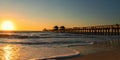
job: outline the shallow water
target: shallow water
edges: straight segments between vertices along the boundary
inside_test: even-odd
[[[37,59],[43,59],[50,58],[54,58],[60,56],[58,57],[69,56],[79,54],[79,52],[69,48],[65,47],[45,47],[31,46],[27,46],[17,45],[13,45],[7,44],[9,45],[0,45],[1,46],[0,49],[0,60],[22,60]]]
[[[38,32],[36,33],[30,32],[28,33],[0,33],[0,60],[21,60],[38,59],[50,58],[61,57],[77,55],[80,53],[86,52],[91,53],[90,48],[86,48],[85,46],[87,45],[88,46],[94,44],[94,42],[97,42],[110,41],[104,44],[116,45],[119,44],[120,37],[118,36],[105,36],[89,35],[76,34],[64,33],[59,33],[43,32]],[[80,48],[81,50],[81,47],[79,47],[79,49],[74,50],[74,48],[68,48],[71,46],[81,46],[84,51],[79,50]],[[84,46],[84,50],[83,48]]]

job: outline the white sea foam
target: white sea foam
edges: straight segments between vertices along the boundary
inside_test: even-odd
[[[69,48],[63,48],[63,47],[60,47],[59,48],[57,47],[57,48],[50,48],[51,50],[50,51],[47,51],[47,55],[43,55],[40,57],[39,58],[34,58],[29,60],[42,60],[42,59],[48,59],[48,60],[52,60],[53,59],[53,60],[57,58],[72,57],[72,56],[76,56],[79,55],[81,53],[75,50]],[[52,53],[54,50],[56,53]],[[52,49],[53,51],[51,51]],[[46,54],[46,51],[45,54]],[[48,50],[49,50],[49,49]],[[52,53],[52,54],[51,53]]]

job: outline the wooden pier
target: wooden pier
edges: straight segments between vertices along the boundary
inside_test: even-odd
[[[120,35],[120,24],[117,24],[113,25],[107,25],[93,26],[83,27],[79,27],[69,28],[65,29],[65,32],[72,33],[76,33],[85,34],[98,35]]]

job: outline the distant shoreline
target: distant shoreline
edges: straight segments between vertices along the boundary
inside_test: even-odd
[[[42,31],[0,31],[0,33],[8,33],[6,32],[10,33],[8,32],[19,33],[25,33],[36,32],[44,32]]]

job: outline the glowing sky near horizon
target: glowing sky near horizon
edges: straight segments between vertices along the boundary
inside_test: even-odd
[[[62,25],[67,26],[65,27],[83,26],[94,25],[111,24],[116,24],[116,23],[120,24],[120,0],[0,0],[0,23],[5,20],[9,20],[13,21],[18,30],[42,30],[44,28],[51,28],[55,25],[61,26]]]

